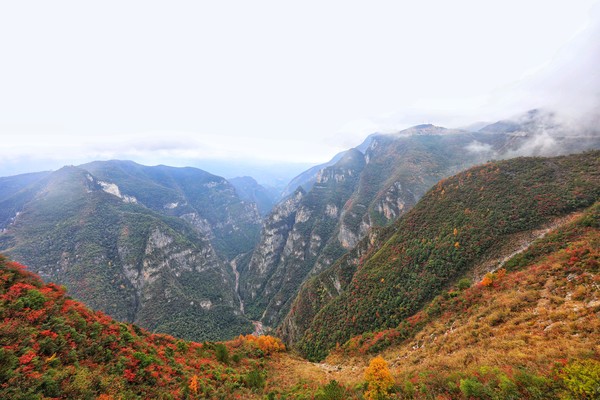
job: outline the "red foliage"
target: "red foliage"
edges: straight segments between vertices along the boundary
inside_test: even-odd
[[[19,358],[19,362],[22,366],[23,365],[29,364],[36,355],[34,352],[31,351],[26,353]]]
[[[131,369],[125,369],[123,373],[123,377],[128,381],[130,382],[130,383],[135,381],[136,375]]]

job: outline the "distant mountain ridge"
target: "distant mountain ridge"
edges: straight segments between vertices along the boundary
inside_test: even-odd
[[[278,196],[277,190],[271,188],[270,190],[261,185],[253,178],[249,176],[245,176],[241,177],[229,178],[228,180],[235,188],[237,193],[242,200],[255,203],[261,216],[263,216],[270,212],[275,203]]]
[[[337,259],[355,246],[374,227],[388,225],[410,209],[430,187],[440,180],[476,164],[486,162],[493,152],[500,152],[513,137],[503,134],[490,134],[447,129],[430,125],[422,125],[393,134],[371,135],[364,153],[354,148],[345,152],[337,162],[319,171],[311,188],[295,205],[295,220],[285,232],[279,225],[279,221],[290,219],[289,206],[285,207],[286,216],[280,214],[277,205],[265,220],[261,239],[248,266],[242,266],[242,283],[240,294],[247,304],[262,305],[254,309],[253,318],[261,318],[268,326],[277,326],[288,311],[301,282],[333,265]],[[349,159],[360,160],[360,168],[346,169],[343,164]],[[468,149],[475,142],[485,151]],[[317,226],[328,226],[325,230],[315,230]]]
[[[332,164],[318,171],[309,169],[306,175],[299,175],[307,182],[314,180],[305,197],[310,199],[310,207],[306,208],[302,199],[297,204],[298,225],[290,224],[287,232],[269,225],[271,218],[278,222],[277,206],[265,220],[262,237],[254,254],[259,255],[272,254],[267,264],[259,265],[251,262],[246,270],[242,267],[245,282],[254,286],[253,290],[242,290],[241,297],[252,303],[256,297],[262,306],[254,311],[253,318],[259,318],[272,327],[282,323],[284,314],[290,309],[293,298],[299,289],[298,283],[328,269],[342,256],[360,242],[375,227],[387,226],[404,214],[438,181],[473,166],[494,159],[501,159],[524,155],[553,156],[600,148],[600,135],[576,130],[562,124],[555,114],[542,110],[533,110],[520,116],[483,127],[477,132],[439,127],[431,124],[422,124],[392,134],[375,134],[368,137],[356,154],[363,154],[365,165],[359,172],[359,179],[351,179],[352,187],[348,186],[344,204],[327,204],[328,192],[323,190],[329,183],[318,183],[317,178],[338,164]],[[320,222],[327,220],[331,228],[326,232],[316,233],[307,227]],[[312,193],[316,188],[321,189],[322,195]],[[277,291],[264,289],[270,286],[278,287]],[[283,284],[274,284],[281,279]],[[347,152],[335,157],[344,156]]]
[[[304,282],[322,273],[330,277],[337,292],[348,282],[359,259],[379,240],[388,240],[389,226],[405,214],[440,180],[486,161],[524,155],[559,155],[600,147],[600,136],[590,132],[570,131],[555,114],[534,109],[524,115],[484,126],[475,132],[423,124],[391,134],[373,134],[357,147],[338,154],[328,163],[308,169],[289,183],[284,199],[273,205],[273,194],[250,177],[231,178],[232,182],[196,168],[150,167],[119,160],[93,162],[56,171],[0,178],[0,250],[31,266],[44,277],[74,286],[71,292],[91,306],[124,320],[138,322],[146,327],[198,340],[223,338],[251,330],[250,319],[279,330],[292,342],[300,338],[314,315],[291,313],[295,303],[312,306],[315,313],[323,306],[323,299],[296,299],[297,293],[311,293],[311,286],[301,287]]]
[[[1,227],[0,250],[25,263],[46,279],[67,285],[78,299],[121,320],[135,322],[147,328],[197,340],[226,338],[252,330],[252,325],[241,313],[235,287],[235,279],[228,263],[230,257],[252,249],[258,233],[260,217],[254,203],[246,203],[238,197],[233,187],[224,179],[194,168],[146,167],[132,162],[111,161],[91,163],[78,167],[67,167],[43,176],[16,192],[1,195],[0,209],[15,212]]]
[[[284,189],[281,194],[282,199],[294,193],[297,188],[301,186],[304,191],[309,191],[312,187],[317,179],[319,172],[327,167],[335,165],[344,155],[347,151],[344,151],[337,154],[328,162],[311,167],[291,180]],[[364,153],[370,144],[372,140],[378,134],[371,134],[360,144],[354,148],[361,152]]]
[[[117,185],[126,194],[135,198],[137,202],[155,211],[166,215],[179,217],[187,221],[200,233],[213,238],[216,249],[228,259],[253,248],[260,225],[260,216],[255,203],[243,201],[236,192],[234,187],[225,179],[196,168],[188,167],[179,168],[159,165],[152,167],[143,166],[130,161],[108,161],[85,164],[80,166],[100,179]]]

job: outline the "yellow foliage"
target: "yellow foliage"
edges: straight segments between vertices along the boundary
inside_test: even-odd
[[[386,398],[386,396],[394,385],[394,380],[389,370],[387,362],[380,356],[372,359],[368,367],[365,371],[364,377],[368,384],[368,389],[365,393],[365,398],[371,400],[381,399]]]
[[[459,233],[458,232],[457,228],[454,228],[453,233],[454,237],[455,236]]]
[[[457,250],[460,246],[459,242],[455,242],[454,246]]]

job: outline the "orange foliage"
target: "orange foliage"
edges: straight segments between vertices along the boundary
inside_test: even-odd
[[[481,286],[488,287],[494,285],[503,278],[504,278],[506,274],[506,270],[503,268],[495,272],[490,272],[486,274],[480,283]]]
[[[481,282],[481,285],[486,287],[491,286],[491,285],[493,282],[492,278],[491,278],[489,273],[485,275]]]
[[[241,344],[248,343],[259,348],[261,350],[266,354],[270,354],[276,352],[281,352],[286,350],[284,345],[280,339],[274,337],[269,335],[255,336],[251,334],[245,335],[240,335],[238,339],[240,345]]]
[[[189,387],[190,391],[192,391],[195,395],[198,391],[198,379],[197,375],[193,375],[191,379],[190,378]]]

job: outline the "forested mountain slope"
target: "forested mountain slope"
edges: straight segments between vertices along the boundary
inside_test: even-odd
[[[592,204],[600,197],[600,152],[593,151],[576,155],[553,158],[519,158],[476,167],[440,182],[405,216],[396,223],[390,236],[383,245],[376,247],[365,253],[366,244],[362,245],[364,257],[357,262],[338,267],[346,276],[337,278],[340,283],[334,290],[326,289],[331,279],[327,274],[308,283],[301,293],[310,298],[324,295],[330,298],[319,303],[297,299],[286,330],[295,332],[294,339],[303,334],[298,327],[309,326],[298,343],[304,354],[312,358],[322,358],[337,343],[343,343],[353,335],[394,326],[416,312],[437,294],[462,277],[488,258],[491,251],[504,245],[523,232],[531,231],[556,218]],[[311,307],[317,303],[318,311]],[[303,310],[302,305],[312,306]]]
[[[265,220],[261,237],[249,264],[240,266],[242,280],[241,295],[253,317],[272,327],[279,326],[288,311],[301,283],[311,276],[328,269],[342,256],[351,249],[375,227],[388,226],[405,213],[438,181],[474,165],[483,163],[491,159],[517,154],[520,150],[531,153],[552,154],[588,148],[595,145],[570,135],[542,148],[536,145],[538,132],[535,128],[543,129],[543,123],[534,124],[539,115],[534,112],[527,125],[514,124],[523,131],[489,132],[484,129],[480,132],[447,129],[431,125],[421,125],[393,134],[378,134],[370,136],[361,150],[354,149],[344,154],[338,162],[321,170],[316,181],[303,199],[298,201],[294,210],[284,205],[285,213],[280,215],[280,208],[276,207]],[[356,161],[362,159],[360,168],[344,169],[344,160],[349,157]],[[286,228],[278,225],[280,220],[297,218],[286,224]],[[330,193],[340,191],[334,202]],[[314,230],[314,226],[327,226],[318,232]]]
[[[365,365],[374,354],[379,354],[389,361],[391,371],[395,379],[395,395],[401,398],[504,399],[551,399],[594,399],[600,397],[600,320],[598,316],[600,309],[600,202],[583,212],[575,213],[560,226],[507,261],[502,268],[472,283],[467,278],[436,297],[419,312],[392,329],[360,335],[343,344],[327,361],[335,365]],[[342,367],[340,374],[331,377],[338,380],[348,369]]]
[[[65,295],[65,288],[44,283],[19,265],[0,258],[0,397],[13,399],[38,398],[265,398],[361,399],[374,393],[390,398],[423,399],[431,398],[472,399],[546,398],[595,399],[599,394],[597,383],[600,379],[599,296],[597,285],[600,271],[600,209],[598,203],[584,212],[573,215],[566,223],[506,262],[503,269],[487,275],[478,283],[463,280],[435,298],[421,311],[394,328],[355,337],[341,346],[322,364],[314,364],[279,353],[283,347],[273,338],[241,337],[226,343],[190,343],[165,335],[156,335],[128,324],[117,322],[99,312],[93,312]],[[368,374],[375,354],[379,354],[380,374]]]
[[[140,165],[130,161],[114,161],[87,163],[80,166],[110,187],[115,184],[121,192],[134,198],[136,202],[159,213],[184,219],[201,234],[209,238],[219,255],[229,260],[242,253],[252,250],[256,244],[260,227],[260,216],[255,202],[242,200],[232,184],[223,178],[199,169],[190,167],[180,168],[160,165],[151,167]]]

